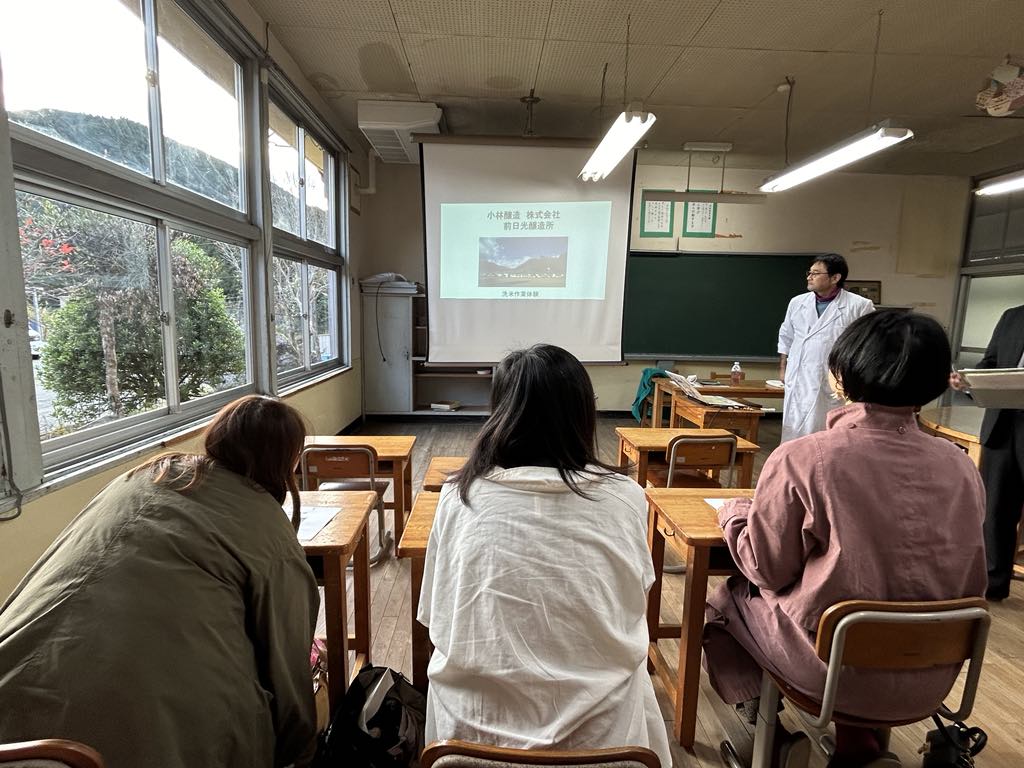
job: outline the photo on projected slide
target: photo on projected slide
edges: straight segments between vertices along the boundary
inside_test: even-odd
[[[498,300],[527,298],[545,300],[604,300],[607,273],[612,205],[610,201],[522,201],[483,203],[441,203],[440,210],[439,298],[444,299]]]
[[[479,264],[478,287],[550,287],[563,288],[566,284],[566,264],[568,249],[568,237],[480,237],[479,242]]]

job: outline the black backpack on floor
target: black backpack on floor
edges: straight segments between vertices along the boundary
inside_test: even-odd
[[[418,768],[419,757],[423,749],[426,699],[402,674],[388,668],[366,665],[359,673],[350,686],[341,705],[321,738],[312,768]],[[365,709],[365,721],[361,724]]]

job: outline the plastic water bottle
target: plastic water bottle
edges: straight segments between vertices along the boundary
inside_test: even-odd
[[[730,380],[732,385],[738,385],[742,380],[744,375],[739,362],[738,361],[733,363],[730,373]]]

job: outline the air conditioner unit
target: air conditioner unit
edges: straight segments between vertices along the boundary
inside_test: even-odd
[[[439,124],[442,114],[441,109],[432,103],[395,101],[362,101],[357,101],[357,112],[358,126],[382,161],[386,163],[419,163],[419,148],[411,138],[412,133],[439,133]]]

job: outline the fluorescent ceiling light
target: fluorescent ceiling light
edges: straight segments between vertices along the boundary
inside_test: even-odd
[[[1024,189],[1024,171],[1018,172],[997,177],[984,181],[979,188],[975,190],[975,194],[985,196],[1003,194],[1019,190]]]
[[[915,134],[909,129],[892,127],[885,123],[880,123],[817,155],[766,180],[759,189],[763,192],[775,192],[785,190],[842,167],[910,138]]]
[[[631,109],[620,114],[583,168],[579,176],[584,181],[598,181],[607,177],[617,165],[654,123],[656,118],[652,113]]]

